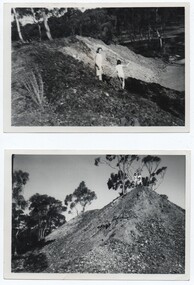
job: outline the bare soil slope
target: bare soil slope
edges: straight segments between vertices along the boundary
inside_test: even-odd
[[[175,65],[164,63],[161,59],[147,58],[139,54],[134,53],[133,51],[124,46],[115,44],[107,45],[102,41],[97,39],[76,36],[76,41],[70,45],[60,49],[63,53],[68,54],[89,65],[93,68],[96,51],[98,47],[102,47],[103,51],[104,61],[104,66],[103,68],[106,75],[110,76],[114,72],[117,59],[120,59],[124,65],[128,65],[124,67],[126,78],[129,77],[137,79],[143,81],[147,83],[156,83],[161,85],[161,86],[179,91],[184,91],[185,88],[184,83],[184,65]]]
[[[185,242],[185,215],[184,210],[169,201],[155,192],[143,187],[135,188],[125,196],[118,198],[100,210],[89,211],[73,219],[52,233],[46,238],[46,242],[43,247],[32,252],[28,252],[22,259],[14,264],[13,271],[33,272],[68,273],[80,272],[83,273],[151,273],[163,274],[176,273],[184,273],[185,263],[184,264],[185,254],[184,248]]]
[[[28,45],[14,46],[12,54],[12,125],[19,126],[135,126],[184,126],[184,92],[177,91],[172,89],[166,88],[156,83],[148,83],[151,81],[151,74],[156,74],[159,69],[154,60],[141,57],[139,62],[139,57],[124,47],[120,55],[127,50],[133,61],[134,66],[139,66],[130,70],[137,73],[136,78],[128,77],[126,83],[126,90],[122,92],[118,87],[118,81],[114,78],[110,78],[107,73],[104,77],[104,82],[100,82],[95,78],[94,63],[94,54],[96,46],[93,46],[93,50],[82,40],[75,38],[55,40],[52,42],[32,43]],[[25,86],[24,82],[32,79],[32,72],[35,68],[43,79],[44,93],[43,109],[33,102],[28,91]],[[116,58],[114,49],[119,49],[115,45],[111,50],[112,57]],[[147,68],[142,72],[140,66]],[[109,67],[114,68],[109,62]],[[74,53],[74,49],[80,52]],[[163,66],[162,61],[158,65]],[[139,80],[138,78],[144,79],[145,81]],[[80,58],[83,54],[84,58]],[[156,67],[157,72],[154,71]]]

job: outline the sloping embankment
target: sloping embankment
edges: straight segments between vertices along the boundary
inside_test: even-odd
[[[12,54],[12,124],[18,126],[110,126],[184,126],[185,96],[183,92],[163,87],[159,84],[155,83],[151,83],[130,77],[126,79],[126,89],[122,93],[118,88],[118,80],[105,76],[105,82],[101,82],[95,78],[94,63],[95,49],[91,50],[87,45],[75,38],[65,38],[51,42],[33,43],[19,47],[14,47]],[[31,75],[32,68],[38,69],[44,82],[44,91],[46,102],[44,110],[37,110],[37,105],[30,99],[23,83],[25,78]],[[152,59],[143,59],[148,63],[150,60],[156,67],[156,61]],[[81,55],[85,61],[80,60]],[[110,68],[115,68],[109,64]]]
[[[167,197],[163,197],[147,188],[142,187],[131,190],[125,197],[120,197],[99,210],[89,211],[73,219],[47,236],[45,245],[41,248],[28,253],[22,258],[16,262],[13,268],[13,272],[36,272],[59,273],[132,273],[156,274],[184,273],[185,243],[185,215],[184,210],[169,201]]]
[[[61,48],[60,47],[60,51],[66,54],[68,54],[83,62],[87,65],[88,63],[93,69],[94,65],[94,60],[97,48],[101,46],[103,50],[104,64],[103,68],[105,75],[110,76],[114,72],[116,64],[117,59],[120,59],[124,65],[129,65],[124,67],[125,73],[126,78],[130,77],[139,80],[143,81],[147,83],[156,83],[161,85],[161,86],[179,91],[185,91],[184,75],[185,77],[185,69],[184,65],[178,65],[166,64],[159,59],[147,58],[141,55],[135,53],[124,46],[111,44],[112,45],[107,45],[100,40],[91,38],[76,36],[73,42],[70,38],[67,41],[67,45]]]

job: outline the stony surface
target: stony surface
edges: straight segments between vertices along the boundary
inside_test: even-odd
[[[128,51],[130,57],[134,64],[130,72],[134,71],[134,74],[128,74],[128,78],[126,82],[126,91],[119,90],[118,79],[108,77],[109,73],[108,71],[104,77],[104,81],[100,82],[95,78],[94,61],[94,49],[97,45],[97,42],[93,47],[93,52],[86,43],[75,38],[56,40],[51,43],[46,42],[40,43],[33,43],[19,47],[14,46],[12,54],[12,124],[16,126],[124,126],[128,127],[139,126],[184,126],[184,92],[168,89],[156,83],[150,83],[160,81],[161,78],[156,80],[158,72],[166,68],[162,62],[147,58],[137,55],[125,47],[120,51],[122,56]],[[43,108],[34,104],[29,95],[23,83],[25,78],[30,78],[32,69],[38,69],[42,77],[44,85],[44,97]],[[117,56],[113,50],[119,47],[112,46],[109,48],[114,57],[114,61]],[[113,67],[113,57],[108,66],[110,72]],[[76,55],[74,50],[79,48]],[[156,78],[152,81],[152,75]]]
[[[41,272],[64,273],[136,273],[155,274],[184,273],[185,263],[185,215],[184,210],[172,203],[166,198],[147,188],[141,187],[134,189],[125,196],[118,198],[100,210],[89,211],[73,219],[52,233],[47,237],[45,245],[41,248],[27,253],[18,260],[13,261],[13,271],[18,272]]]

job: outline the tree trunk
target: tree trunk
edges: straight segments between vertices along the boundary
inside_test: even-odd
[[[44,26],[45,26],[46,34],[48,38],[50,41],[53,40],[52,35],[51,37],[50,29],[48,23],[48,19],[46,14],[44,10],[42,11]]]
[[[45,237],[45,232],[46,228],[43,226],[44,227],[41,226],[38,231],[38,241],[43,241]]]
[[[79,215],[79,213],[77,209],[75,208],[77,216]]]
[[[40,42],[42,40],[41,29],[41,27],[39,23],[38,24],[38,28],[39,32]]]
[[[11,243],[13,243],[13,253],[12,251],[13,256],[17,256],[18,254],[18,238],[19,230],[17,230],[15,236],[15,240]]]
[[[87,203],[83,205],[82,213],[86,212],[85,211],[85,210]]]
[[[41,28],[39,22],[36,18],[35,13],[33,8],[31,8],[31,10],[33,17],[34,23],[37,24],[39,33],[39,36],[40,42],[42,38],[41,33]]]
[[[13,11],[16,22],[18,34],[20,39],[22,43],[25,43],[23,39],[20,27],[20,23],[19,22],[17,13],[15,8],[13,8]]]
[[[122,186],[122,192],[124,196],[125,193],[125,183],[123,179],[123,183],[122,181],[123,185]]]

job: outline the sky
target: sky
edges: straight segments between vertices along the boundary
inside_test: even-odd
[[[86,210],[97,209],[101,208],[110,202],[119,195],[118,191],[109,190],[107,186],[107,182],[110,175],[114,170],[105,165],[94,166],[94,160],[99,155],[15,155],[14,164],[14,170],[21,170],[29,173],[29,180],[25,186],[23,195],[28,200],[34,193],[45,194],[55,197],[63,202],[67,194],[73,193],[73,192],[79,185],[81,181],[85,181],[87,187],[91,190],[96,192],[97,199],[92,202],[92,204],[87,207]],[[170,201],[184,208],[185,208],[185,156],[181,155],[168,155],[164,156],[160,155],[161,161],[161,166],[167,166],[167,171],[163,182],[156,191],[160,194],[166,194],[169,198]]]

